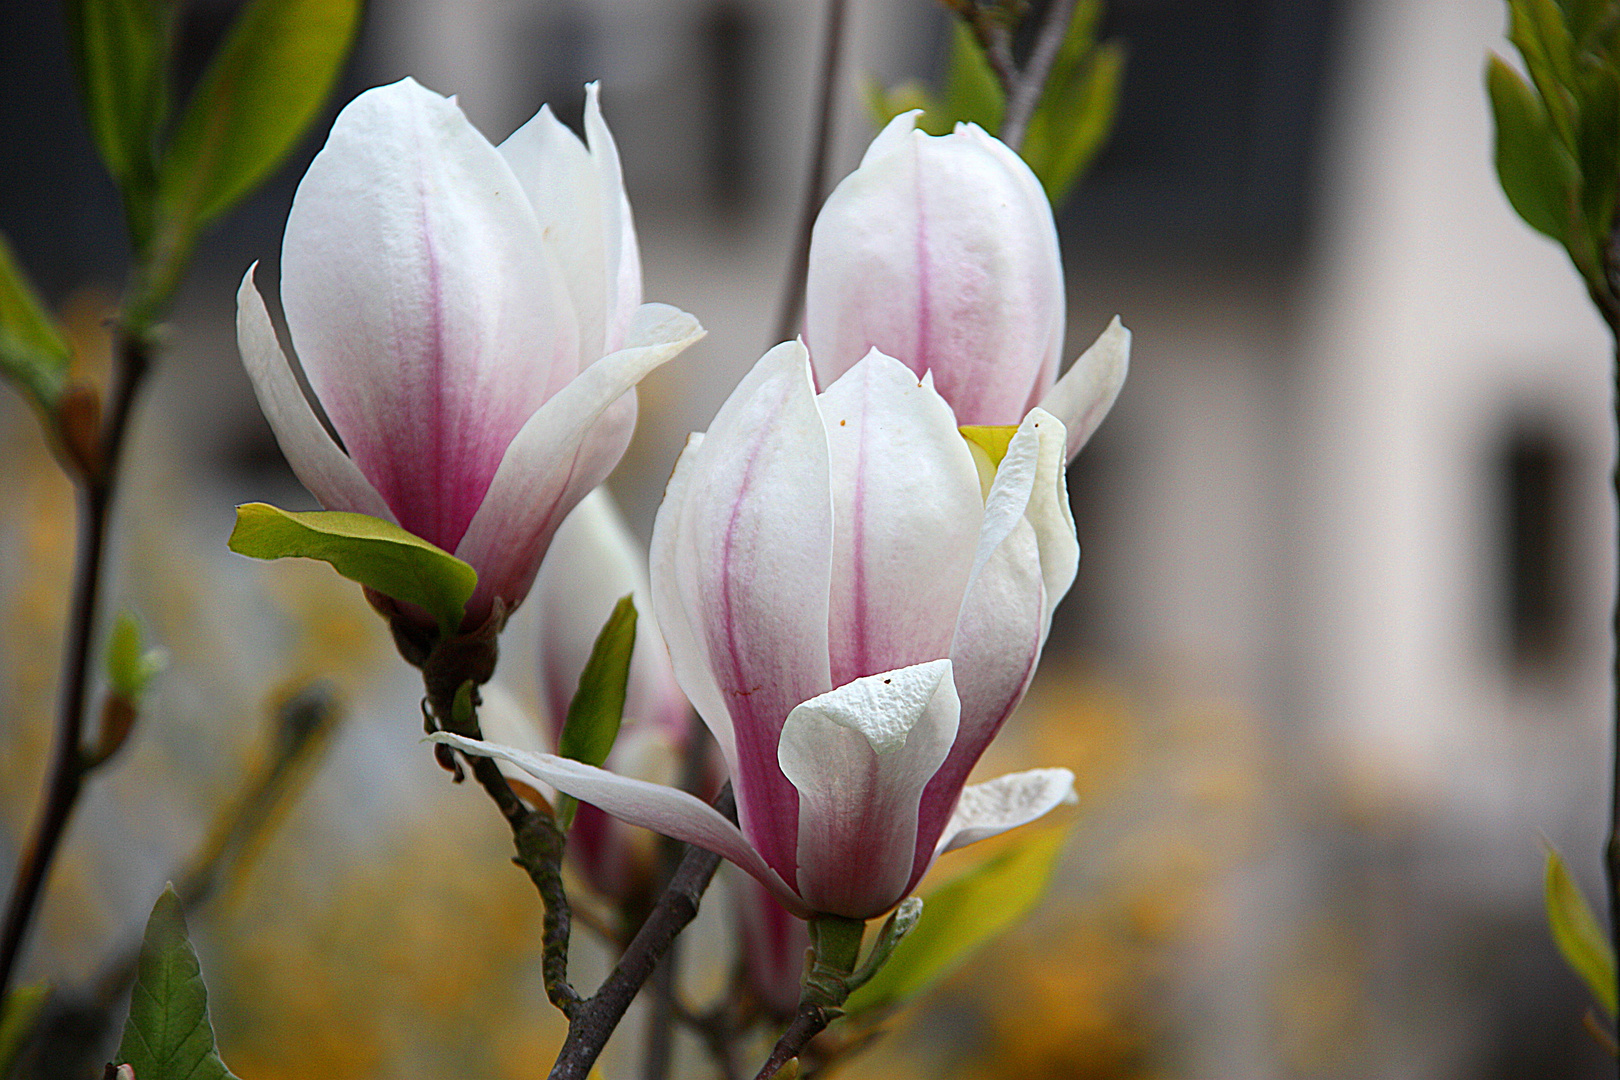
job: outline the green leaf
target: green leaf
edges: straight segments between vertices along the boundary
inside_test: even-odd
[[[963,21],[956,20],[946,84],[940,109],[923,118],[923,129],[935,135],[949,133],[957,122],[974,122],[992,133],[999,130],[1005,106],[1005,95],[973,33]]]
[[[38,983],[16,987],[7,994],[0,1012],[0,1077],[11,1077],[16,1060],[33,1028],[41,1010],[49,996],[49,984]]]
[[[558,755],[598,767],[604,763],[615,742],[623,717],[638,617],[632,595],[627,595],[619,600],[600,632],[581,676],[558,741]],[[557,818],[565,829],[571,823],[577,803],[572,797],[560,796]]]
[[[1095,48],[1087,64],[1064,84],[1053,78],[1032,118],[1022,152],[1055,207],[1061,203],[1101,150],[1114,127],[1125,64],[1125,50],[1117,42],[1109,42]]]
[[[196,954],[189,941],[181,904],[171,884],[158,899],[146,928],[128,1015],[116,1064],[130,1064],[138,1080],[236,1080],[219,1058],[207,1008],[207,995]]]
[[[1045,893],[1068,831],[1061,829],[1030,830],[1017,844],[965,875],[932,892],[924,901],[921,919],[895,949],[892,958],[849,998],[845,1011],[855,1013],[892,1007],[904,1003],[956,968],[983,945],[1026,915]]]
[[[136,249],[142,251],[149,236],[149,206],[155,179],[155,141],[166,119],[171,0],[68,0],[66,6],[67,25],[90,132],[104,162],[123,191]]]
[[[163,303],[175,287],[199,229],[250,193],[295,147],[321,109],[351,49],[359,22],[362,0],[251,0],[237,19],[188,104],[159,167],[157,192],[162,243],[151,279],[147,304]]]
[[[1508,0],[1511,16],[1509,39],[1518,47],[1554,128],[1564,145],[1573,148],[1576,137],[1575,107],[1570,93],[1574,85],[1574,44],[1561,11],[1554,0]]]
[[[1545,875],[1545,907],[1553,939],[1568,964],[1585,983],[1598,1002],[1611,1018],[1616,1017],[1617,1003],[1616,965],[1613,949],[1587,902],[1556,850],[1549,847]]]
[[[232,551],[262,560],[299,556],[329,562],[339,574],[396,600],[414,604],[428,611],[438,622],[441,634],[449,636],[460,627],[466,603],[476,587],[476,573],[469,564],[390,522],[363,514],[331,511],[287,512],[261,502],[238,506],[236,525],[227,544]]]
[[[0,375],[16,383],[46,412],[53,409],[62,391],[70,361],[70,350],[54,321],[46,312],[4,238],[0,235]]]
[[[1620,183],[1620,72],[1611,64],[1584,72],[1581,78],[1578,148],[1580,171],[1582,178],[1581,200],[1589,231],[1600,248],[1606,246],[1613,222],[1617,183]]]
[[[168,657],[166,650],[159,648],[143,649],[141,628],[133,615],[126,611],[117,616],[109,641],[106,658],[107,677],[113,692],[133,705],[139,703],[149,681],[167,667]]]
[[[1496,122],[1495,162],[1500,182],[1513,207],[1530,226],[1569,247],[1573,240],[1571,222],[1578,179],[1575,164],[1567,149],[1556,139],[1541,102],[1518,73],[1493,54],[1488,64],[1487,83]]]

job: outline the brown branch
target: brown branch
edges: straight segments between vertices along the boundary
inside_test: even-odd
[[[150,341],[145,333],[119,328],[109,407],[92,460],[83,461],[84,453],[71,454],[79,490],[80,513],[76,563],[68,618],[62,680],[50,766],[34,829],[22,852],[0,934],[0,1000],[9,989],[46,881],[82,789],[83,780],[92,767],[83,748],[84,720],[90,681],[90,666],[107,532],[118,485],[120,463],[134,399],[150,367]]]
[[[1016,74],[1002,83],[1008,94],[998,137],[1016,152],[1021,146],[1071,22],[1077,0],[1052,0],[1045,8],[1035,42],[1027,63],[1020,68],[1015,68]],[[991,58],[992,68],[997,63]]]

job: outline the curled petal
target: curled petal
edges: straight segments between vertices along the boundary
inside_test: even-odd
[[[945,399],[898,361],[874,350],[818,398],[831,455],[831,479],[836,527],[830,614],[830,653],[834,685],[947,655],[977,545],[983,504],[972,456]]]
[[[701,847],[728,859],[763,883],[784,906],[803,919],[812,912],[747,842],[738,828],[709,805],[680,790],[624,777],[589,765],[548,754],[535,754],[441,732],[429,736],[429,741],[447,743],[468,754],[507,761],[553,787],[601,809],[622,820]]]
[[[1040,406],[1062,420],[1067,430],[1067,459],[1071,460],[1088,441],[1114,404],[1127,376],[1132,335],[1116,316],[1095,342],[1079,357],[1065,374],[1040,400]]]
[[[1001,776],[987,782],[966,786],[938,843],[937,853],[941,854],[983,840],[1040,818],[1057,806],[1076,803],[1073,772],[1064,768],[1041,768]]]
[[[511,443],[479,509],[455,554],[479,570],[478,589],[468,607],[469,620],[499,597],[514,607],[527,593],[547,543],[567,512],[617,464],[617,452],[590,439],[600,417],[643,377],[699,339],[704,332],[693,317],[666,305],[649,304],[640,309],[626,348],[590,365],[532,416]]]
[[[782,769],[799,793],[797,892],[813,910],[866,920],[894,906],[912,880],[920,794],[948,753],[956,732],[959,703],[948,659],[940,659],[855,680],[795,707],[783,727],[779,755]]]
[[[308,490],[328,509],[363,513],[393,521],[393,513],[349,456],[339,448],[320,422],[298,384],[253,280],[256,262],[248,270],[238,290],[237,330],[239,349],[259,403],[291,468]]]
[[[827,630],[833,532],[827,444],[802,343],[787,342],[769,351],[753,368],[720,409],[704,439],[688,442],[655,521],[651,567],[655,611],[670,647],[676,675],[726,753],[744,831],[768,862],[792,882],[797,840],[797,796],[778,766],[777,747],[783,722],[795,706],[830,689]]]
[[[454,103],[408,80],[363,93],[342,111],[298,189],[284,235],[281,291],[292,342],[314,389],[348,452],[405,528],[447,550],[456,551],[513,438],[545,400],[557,371],[578,367],[578,334],[570,301],[528,201],[506,161],[466,119]]]

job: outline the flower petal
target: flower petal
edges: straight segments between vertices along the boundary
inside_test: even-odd
[[[938,843],[937,855],[983,840],[1040,818],[1057,806],[1076,803],[1073,772],[1064,768],[1041,768],[1001,776],[987,782],[966,786]]]
[[[711,806],[677,789],[619,776],[605,770],[549,754],[534,754],[441,731],[428,737],[428,741],[446,743],[468,754],[507,761],[546,783],[622,820],[704,848],[727,858],[762,882],[788,909],[803,918],[811,913],[803,902],[761,858],[734,825]]]
[[[281,347],[263,301],[253,282],[256,262],[247,270],[238,292],[237,336],[240,352],[255,393],[287,461],[301,482],[327,509],[358,512],[394,521],[393,513],[351,458],[340,449],[320,422],[304,394]]]
[[[924,794],[919,831],[919,857],[944,826],[967,775],[1024,694],[1035,669],[1055,605],[1073,581],[1079,554],[1064,484],[1065,435],[1062,423],[1038,408],[1029,414],[1008,446],[985,504],[985,524],[973,576],[962,604],[952,650],[956,685],[963,704],[956,744]]]
[[[819,403],[830,451],[835,530],[829,637],[833,685],[947,655],[978,541],[984,507],[973,459],[948,403],[900,362],[875,350],[820,395]]]
[[[899,902],[912,879],[917,845],[918,802],[924,787],[947,756],[956,730],[959,705],[949,659],[940,659],[855,680],[797,706],[783,724],[779,754],[781,769],[799,792],[797,891],[813,910],[866,920]]]
[[[552,370],[577,366],[577,331],[571,305],[527,200],[505,159],[469,123],[454,103],[407,80],[363,93],[342,111],[297,191],[284,235],[281,289],[291,338],[313,388],[353,460],[393,510],[401,526],[450,551],[459,544],[513,438],[546,398]]]
[[[806,288],[806,333],[819,385],[827,386],[875,346],[918,373],[934,372],[940,394],[952,405],[960,425],[1013,424],[1025,413],[1030,399],[1055,378],[1062,345],[1066,299],[1055,227],[1047,198],[1027,165],[1015,153],[974,125],[959,125],[954,133],[936,138],[913,130],[914,116],[897,116],[874,143],[859,168],[842,181],[827,200],[813,229]]]
[[[669,643],[677,677],[725,752],[736,789],[741,827],[768,862],[792,882],[797,842],[797,795],[777,764],[777,747],[783,722],[795,706],[830,689],[827,631],[833,533],[827,442],[810,379],[808,358],[801,342],[786,342],[766,353],[719,410],[705,438],[688,442],[655,522],[651,568],[656,615]]]
[[[1116,316],[1095,342],[1079,357],[1059,381],[1041,399],[1038,405],[1063,421],[1067,431],[1067,459],[1071,461],[1090,438],[1115,403],[1127,375],[1132,334]]]
[[[557,529],[540,568],[533,591],[540,615],[539,683],[546,721],[554,744],[599,633],[621,597],[633,594],[638,616],[624,715],[626,725],[643,724],[666,730],[672,740],[684,735],[689,707],[674,678],[651,605],[644,554],[605,487],[598,487],[585,496]]]
[[[455,554],[479,570],[479,585],[469,606],[469,619],[499,596],[512,608],[526,595],[551,536],[568,512],[613,469],[623,448],[622,441],[609,445],[593,437],[600,418],[649,372],[697,341],[705,332],[693,317],[665,304],[648,304],[639,309],[625,348],[590,365],[531,417],[508,447],[484,499]]]
[[[639,255],[616,148],[600,112],[597,83],[586,86],[585,124],[589,148],[545,107],[498,146],[524,188],[548,245],[555,251],[580,327],[580,356],[583,363],[620,348],[641,295]],[[554,389],[566,381],[552,378]]]

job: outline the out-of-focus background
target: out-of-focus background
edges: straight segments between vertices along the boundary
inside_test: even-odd
[[[1496,185],[1482,69],[1506,26],[1502,0],[1108,0],[1102,32],[1129,49],[1119,122],[1111,144],[1061,212],[1073,357],[1117,312],[1136,333],[1131,377],[1118,406],[1069,476],[1086,561],[1058,620],[1037,687],[988,764],[1073,766],[1083,794],[1053,892],[1032,920],[893,1023],[893,1036],[849,1068],[859,1076],[1537,1078],[1600,1075],[1603,1054],[1582,1029],[1585,994],[1556,958],[1539,912],[1544,843],[1557,845],[1595,896],[1605,799],[1611,565],[1609,343],[1563,253],[1517,220]],[[473,789],[454,787],[417,742],[419,686],[354,588],[323,566],[249,563],[224,551],[235,502],[309,507],[256,409],[232,341],[233,291],[249,261],[273,298],[285,208],[326,122],[295,162],[206,239],[177,307],[163,368],[139,407],[110,598],[135,610],[173,657],[122,760],[96,778],[54,877],[27,971],[67,986],[95,981],[264,756],[268,716],[280,698],[319,678],[341,699],[345,718],[304,792],[195,922],[226,1060],[245,1078],[534,1076],[560,1036],[537,972],[538,903],[507,859],[502,825]],[[647,297],[695,312],[710,336],[643,384],[640,432],[611,485],[644,537],[685,432],[700,428],[768,343],[804,173],[822,5],[788,0],[377,0],[339,99],[406,74],[449,94],[496,140],[545,102],[577,121],[585,81],[599,78],[642,238]],[[118,205],[81,125],[56,5],[3,0],[0,17],[0,229],[91,354],[122,271]],[[0,398],[0,865],[11,867],[42,773],[72,543],[71,495],[19,397]],[[873,132],[859,83],[938,77],[950,38],[947,12],[932,0],[857,0],[842,88],[834,173],[848,171]],[[190,0],[181,45],[200,61],[236,6],[231,0]],[[504,643],[503,679],[520,699],[533,692],[534,627],[521,618]],[[712,909],[703,933],[723,951],[727,932]]]

